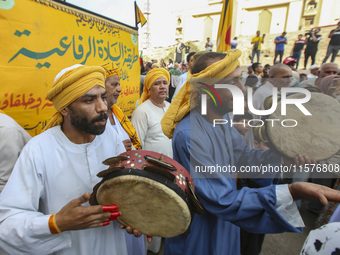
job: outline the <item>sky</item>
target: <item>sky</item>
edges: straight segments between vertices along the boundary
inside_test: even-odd
[[[208,0],[150,0],[150,23],[151,43],[153,47],[162,46],[168,46],[174,35],[174,24],[176,20],[174,16],[174,12],[180,12],[184,10],[206,4]],[[100,14],[120,22],[127,24],[131,26],[135,26],[134,7],[134,0],[95,0],[97,1],[89,0],[66,0],[66,2],[73,4]],[[143,12],[145,9],[147,0],[136,0],[137,4]]]

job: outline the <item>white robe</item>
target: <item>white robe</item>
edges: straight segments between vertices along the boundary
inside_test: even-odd
[[[173,155],[172,150],[172,144],[171,139],[164,135],[160,122],[170,105],[166,100],[165,103],[165,107],[163,108],[157,106],[152,103],[150,99],[144,102],[133,112],[131,122],[135,128],[141,143],[142,149],[145,150],[154,151],[163,154],[172,158]]]
[[[53,254],[72,255],[76,254],[89,255],[115,254],[120,255],[128,253],[125,241],[125,230],[120,230],[117,222],[110,222],[109,226],[76,231],[66,231],[59,234],[51,234],[48,223],[50,213],[56,213],[72,200],[79,197],[86,192],[91,192],[94,185],[101,180],[96,176],[98,172],[108,168],[100,162],[107,158],[115,156],[125,151],[124,147],[108,124],[104,133],[96,137],[91,143],[81,144],[75,144],[70,141],[61,130],[60,126],[54,127],[31,139],[23,149],[11,176],[0,197],[0,247],[10,254]],[[86,202],[83,206],[90,206]]]
[[[139,238],[134,237],[133,235],[126,232],[125,236],[129,255],[144,255],[145,253],[144,237],[143,236]],[[119,121],[115,114],[112,114],[115,124],[111,125],[114,130],[117,134],[119,138],[122,142],[127,139],[131,139],[130,138],[128,134],[122,126]],[[132,144],[132,150],[135,150],[135,148]]]
[[[8,179],[11,174],[16,161],[24,145],[28,142],[31,137],[15,120],[5,114],[0,113],[0,193],[6,183]]]
[[[180,76],[180,80],[179,84],[176,87],[175,91],[173,95],[172,100],[173,102],[173,100],[179,91],[187,80],[187,78],[188,72],[185,73]]]
[[[253,105],[255,109],[260,110],[264,110],[264,102],[266,98],[273,95],[273,90],[274,86],[269,82],[266,82],[265,84],[258,88],[255,92],[253,96]],[[256,116],[254,117],[260,118],[260,116]]]
[[[116,114],[112,114],[112,115],[114,119],[115,124],[113,125],[112,126],[116,132],[118,136],[122,142],[125,140],[130,139],[130,138],[128,134],[125,130],[120,123],[118,119],[115,115]]]

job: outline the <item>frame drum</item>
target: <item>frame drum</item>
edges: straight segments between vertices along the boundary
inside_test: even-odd
[[[102,181],[95,186],[91,195],[90,204],[92,205],[99,204],[103,205],[112,204],[116,204],[122,213],[118,220],[121,224],[140,230],[143,234],[151,236],[158,236],[168,238],[183,234],[188,231],[191,221],[192,210],[198,213],[203,213],[203,208],[197,199],[194,193],[194,184],[192,178],[184,167],[174,160],[164,155],[154,152],[142,150],[132,150],[134,151],[125,152],[116,157],[107,159],[103,163],[111,167],[99,173],[97,177],[103,177]]]
[[[320,160],[329,158],[338,152],[340,148],[340,105],[338,101],[330,96],[324,94],[312,92],[310,101],[302,105],[313,115],[306,115],[294,104],[287,104],[286,115],[281,115],[281,104],[278,104],[277,108],[274,113],[270,115],[267,119],[273,119],[280,120],[275,122],[267,121],[265,127],[267,136],[272,145],[281,153],[289,158],[293,158],[299,154],[307,156],[311,159]],[[306,97],[302,94],[294,94],[287,97],[287,99],[296,99]],[[297,125],[293,127],[296,123]]]

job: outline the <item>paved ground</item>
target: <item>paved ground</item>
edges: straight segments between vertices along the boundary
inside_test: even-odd
[[[314,223],[317,217],[316,215],[308,211],[302,205],[302,209],[300,211],[306,227],[305,226],[304,230],[302,234],[294,233],[270,234],[266,235],[264,243],[262,249],[261,255],[296,255],[300,254],[301,249],[308,234],[310,230],[314,229]]]
[[[300,211],[306,227],[304,228],[303,233],[293,233],[271,234],[266,234],[265,239],[262,249],[261,255],[299,255],[302,247],[307,236],[310,230],[314,229],[314,223],[317,218],[316,215],[308,211],[304,207],[304,203],[302,203],[302,207]],[[156,255],[153,253],[148,251],[147,255]],[[160,253],[157,255],[161,255],[164,253]],[[234,254],[237,255],[239,254]]]

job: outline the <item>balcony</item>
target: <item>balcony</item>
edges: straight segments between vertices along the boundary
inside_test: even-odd
[[[304,16],[315,16],[317,13],[317,8],[308,8],[310,9],[305,9],[304,12]]]

